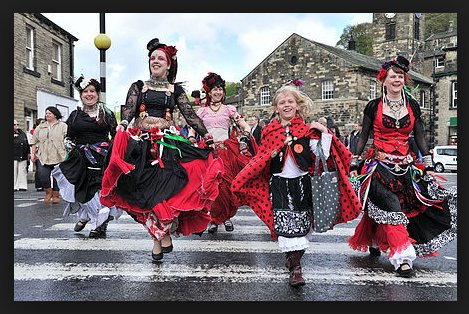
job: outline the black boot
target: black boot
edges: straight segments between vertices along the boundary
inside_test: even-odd
[[[286,265],[289,269],[290,272],[289,283],[292,287],[297,287],[305,285],[305,281],[303,277],[302,276],[302,270],[300,262],[301,258],[306,250],[298,250],[296,251],[286,252]]]

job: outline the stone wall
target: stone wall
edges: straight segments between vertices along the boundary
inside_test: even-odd
[[[42,89],[63,96],[74,97],[68,80],[71,74],[72,57],[71,52],[72,40],[58,27],[49,23],[45,20],[38,18],[37,14],[25,13],[14,13],[14,20],[14,119],[17,119],[22,127],[25,128],[25,117],[28,112],[32,112],[35,120],[38,115],[42,117],[44,113],[37,113],[37,106],[36,102],[38,89]],[[59,81],[52,78],[48,71],[48,65],[52,65],[53,47],[53,42],[59,43],[62,47],[61,65],[62,71],[62,79]],[[34,29],[34,70],[26,69],[27,62],[26,45],[27,38],[26,31],[27,26]]]

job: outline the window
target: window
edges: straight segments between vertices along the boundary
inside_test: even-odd
[[[370,80],[370,87],[369,92],[370,90],[369,99],[370,100],[375,99],[377,95],[376,89],[377,85],[375,80]]]
[[[425,95],[425,91],[422,90],[420,93],[420,107],[423,108],[427,108],[430,106],[426,106],[425,102],[426,100]]]
[[[332,81],[330,80],[322,82],[322,100],[334,99],[334,86]]]
[[[52,71],[53,79],[60,81],[62,80],[61,57],[62,47],[59,43],[53,42],[53,48],[52,67]]]
[[[267,86],[265,86],[261,88],[260,93],[260,104],[263,105],[269,105],[271,104],[270,93],[270,88]]]
[[[414,39],[419,40],[420,38],[420,25],[419,21],[421,20],[417,19],[416,18],[414,25]]]
[[[34,71],[34,31],[31,27],[26,27],[26,68]]]
[[[385,39],[388,40],[394,40],[396,35],[396,23],[392,22],[393,23],[387,23],[385,27],[386,27],[385,32]]]
[[[451,90],[452,95],[451,96],[451,108],[457,108],[457,81],[453,81],[452,83]]]
[[[298,60],[297,56],[293,55],[294,56],[291,56],[290,60],[290,64],[293,65],[297,64]]]
[[[444,67],[445,63],[444,57],[443,56],[439,56],[438,58],[437,56],[435,63],[435,67],[438,68]]]

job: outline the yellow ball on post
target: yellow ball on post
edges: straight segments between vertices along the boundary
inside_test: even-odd
[[[101,50],[105,50],[109,49],[111,45],[111,42],[110,37],[103,33],[101,33],[97,35],[94,40],[95,47]]]

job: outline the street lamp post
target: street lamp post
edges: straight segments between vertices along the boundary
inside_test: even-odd
[[[105,33],[105,13],[99,13],[100,30],[100,34],[95,37],[94,42],[96,48],[100,50],[100,72],[101,90],[101,94],[103,102],[106,103],[106,59],[105,57],[106,51],[111,45],[111,41],[109,37]]]

